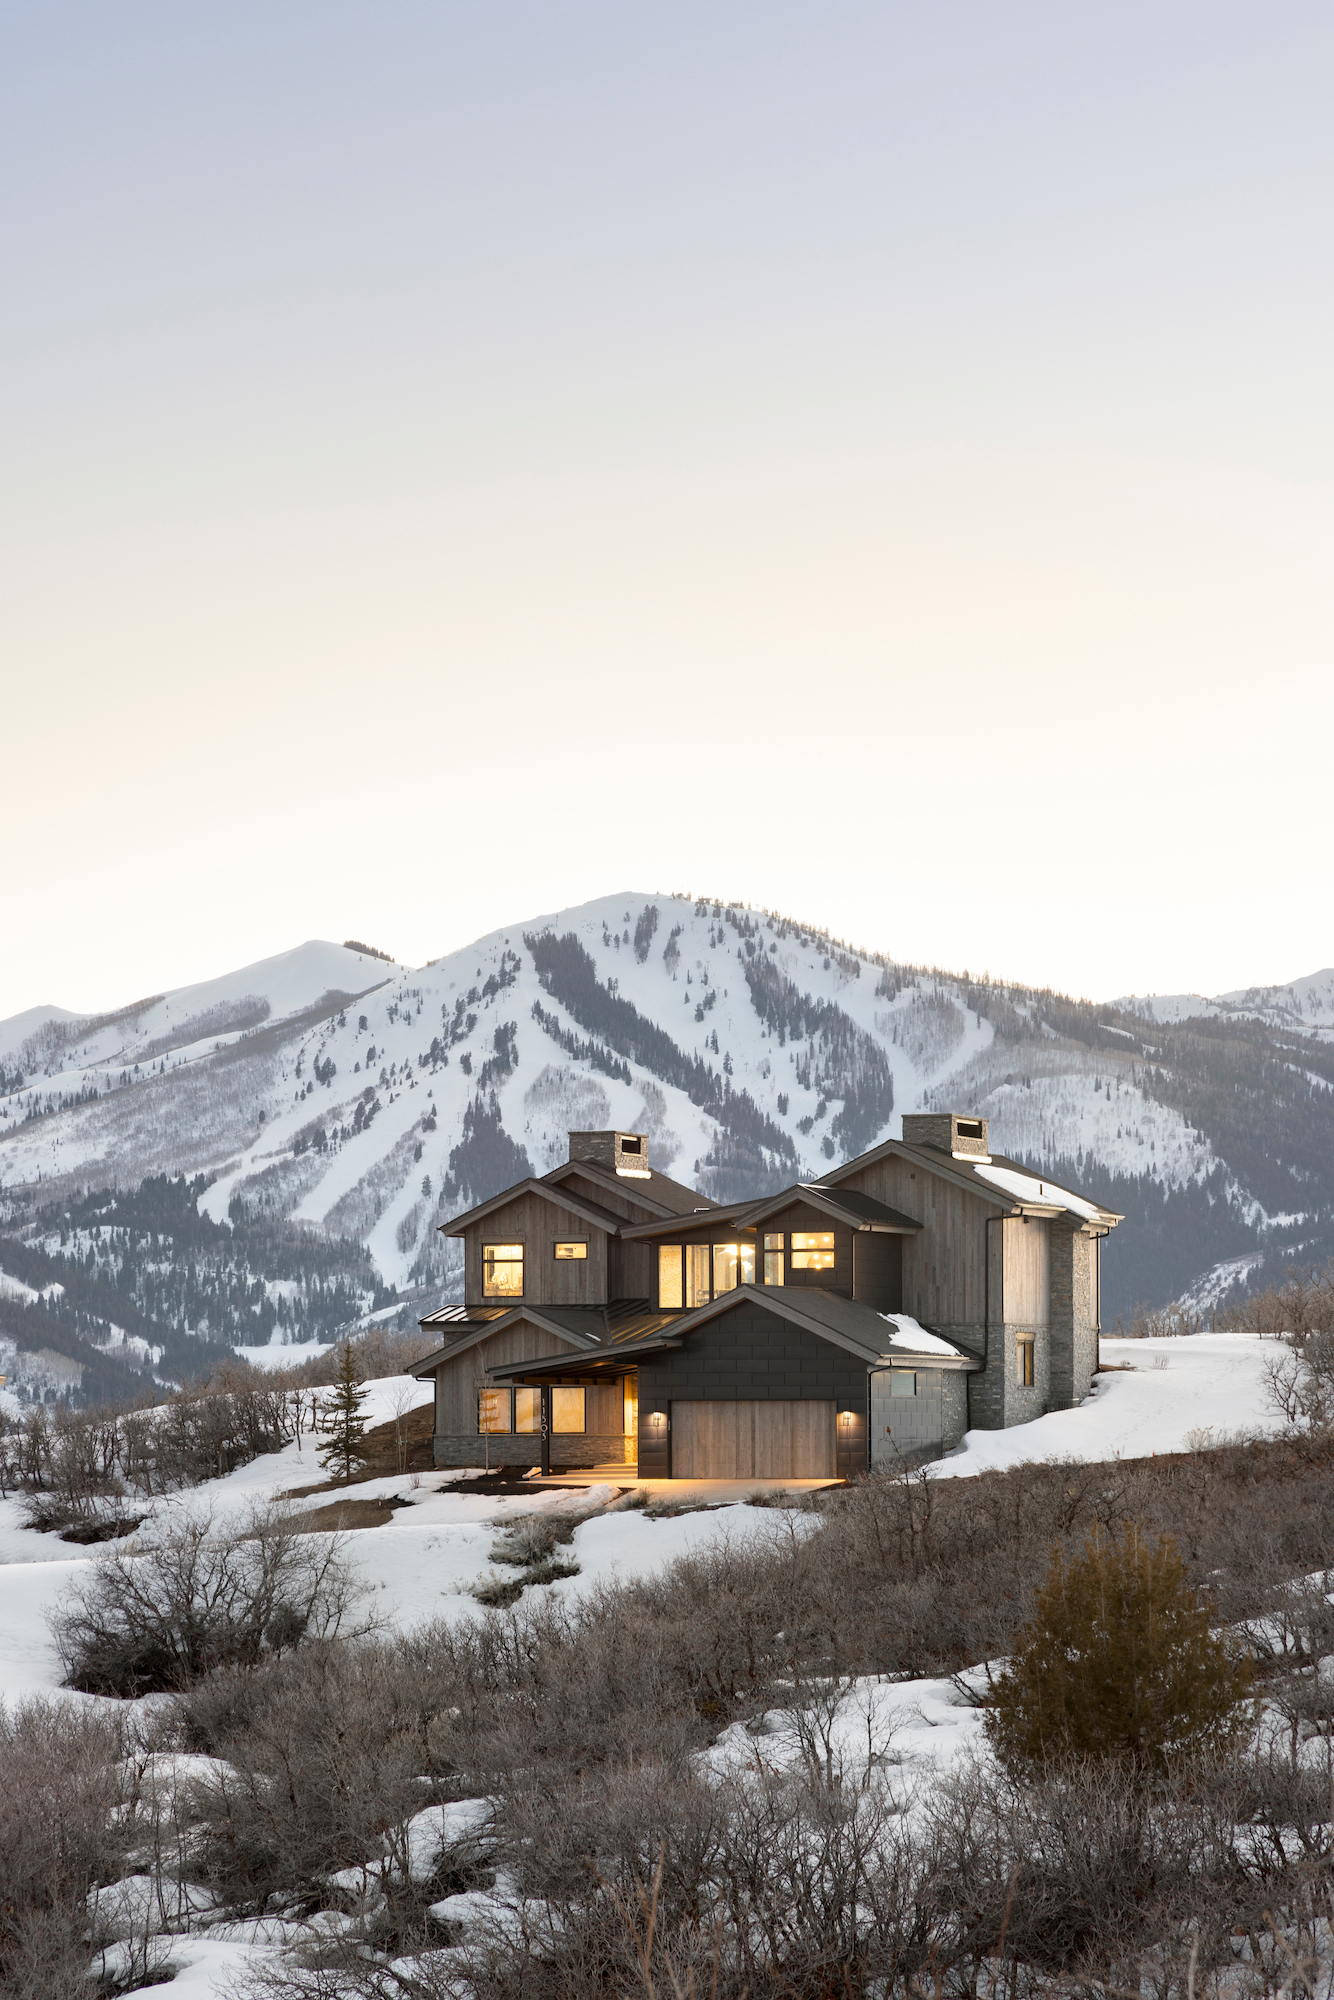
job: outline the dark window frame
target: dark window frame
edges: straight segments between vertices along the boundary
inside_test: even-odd
[[[523,1300],[526,1282],[526,1240],[511,1237],[481,1243],[482,1294],[484,1299],[500,1299]],[[519,1255],[502,1260],[507,1269],[517,1264],[520,1276],[519,1292],[492,1290],[488,1289],[487,1268],[488,1261],[487,1252],[502,1249],[518,1249]],[[497,1261],[493,1256],[491,1261],[493,1269]]]

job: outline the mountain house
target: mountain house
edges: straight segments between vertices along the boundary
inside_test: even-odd
[[[971,1428],[1004,1428],[1080,1402],[1098,1365],[1100,1242],[1121,1216],[988,1150],[987,1119],[937,1113],[903,1117],[903,1135],[809,1182],[767,1198],[721,1206],[653,1169],[643,1133],[570,1132],[568,1161],[543,1177],[526,1179],[442,1226],[464,1242],[464,1304],[445,1306],[419,1323],[441,1341],[411,1372],[434,1381],[434,1463],[445,1466],[540,1462],[543,1471],[604,1466],[648,1477],[844,1477],[868,1467],[940,1457]]]

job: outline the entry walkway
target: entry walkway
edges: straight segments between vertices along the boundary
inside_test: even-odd
[[[696,1502],[737,1503],[751,1494],[804,1493],[833,1487],[846,1483],[835,1478],[739,1479],[638,1478],[634,1468],[623,1465],[589,1470],[554,1472],[548,1478],[534,1477],[515,1483],[523,1488],[588,1488],[611,1484],[656,1498]]]

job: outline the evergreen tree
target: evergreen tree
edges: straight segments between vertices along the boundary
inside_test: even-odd
[[[1116,1543],[1095,1527],[1080,1555],[1067,1563],[1058,1550],[1031,1623],[1021,1631],[1015,1652],[993,1688],[986,1728],[1003,1764],[1018,1776],[1054,1764],[1089,1760],[1141,1773],[1162,1771],[1176,1755],[1193,1750],[1223,1750],[1245,1730],[1251,1664],[1210,1632],[1208,1609],[1197,1599],[1171,1536],[1150,1544],[1134,1526]]]
[[[331,1394],[322,1411],[325,1437],[318,1454],[321,1464],[326,1471],[346,1484],[351,1482],[354,1470],[360,1470],[373,1455],[365,1441],[365,1421],[362,1410],[366,1392],[360,1385],[360,1377],[350,1339],[345,1339],[341,1350],[338,1375]]]

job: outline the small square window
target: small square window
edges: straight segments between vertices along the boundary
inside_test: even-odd
[[[890,1394],[892,1398],[913,1397],[917,1394],[917,1379],[916,1372],[896,1369],[891,1372],[890,1385]]]
[[[555,1257],[558,1261],[569,1260],[586,1260],[588,1252],[587,1241],[560,1241],[555,1243]]]

